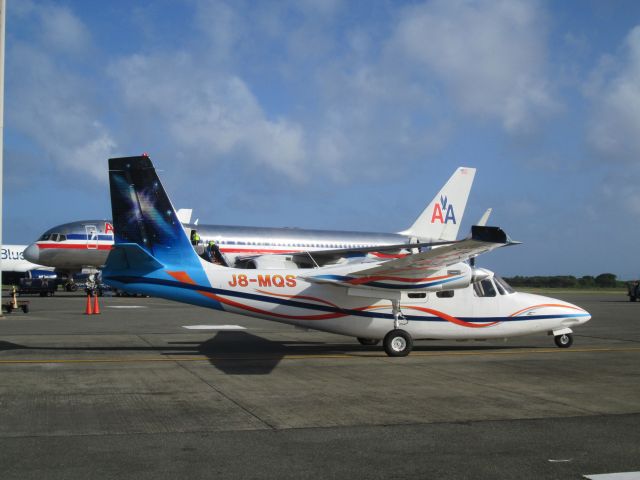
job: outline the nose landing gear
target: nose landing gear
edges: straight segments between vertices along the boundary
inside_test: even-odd
[[[573,342],[573,338],[572,334],[568,333],[564,334],[554,336],[554,341],[557,347],[562,348],[567,348],[571,346]]]
[[[573,343],[573,339],[572,330],[569,328],[561,328],[563,329],[558,329],[547,333],[554,336],[554,341],[557,347],[562,348],[569,348]]]

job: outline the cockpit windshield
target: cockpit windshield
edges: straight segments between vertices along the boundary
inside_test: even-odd
[[[492,279],[486,279],[475,283],[473,285],[475,296],[480,297],[496,297],[496,291],[491,280]]]
[[[51,235],[48,233],[44,233],[39,239],[39,241],[46,241],[50,239]]]
[[[514,289],[501,277],[495,274],[494,279],[499,290],[502,295],[515,293]],[[505,294],[502,290],[504,290]]]

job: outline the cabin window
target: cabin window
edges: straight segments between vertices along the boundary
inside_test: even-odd
[[[496,297],[496,291],[492,282],[491,279],[486,279],[479,282],[473,283],[474,292],[477,297]]]
[[[435,295],[439,298],[450,298],[454,297],[454,290],[446,290],[442,291],[438,291]]]
[[[411,292],[407,294],[408,298],[426,298],[426,292]]]

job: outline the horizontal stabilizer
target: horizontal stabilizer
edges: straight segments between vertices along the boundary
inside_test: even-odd
[[[136,243],[123,243],[115,245],[108,258],[104,270],[107,272],[112,272],[131,269],[140,272],[148,272],[157,270],[165,267],[158,260]]]

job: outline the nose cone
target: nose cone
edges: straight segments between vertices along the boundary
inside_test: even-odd
[[[33,243],[34,244],[30,244],[24,251],[23,254],[24,258],[30,262],[38,264],[39,262],[40,252],[39,248],[37,244]]]
[[[591,319],[591,314],[579,306],[570,303],[563,300],[537,295],[525,293],[517,293],[527,306],[512,316],[542,316],[559,320],[562,327],[570,327],[583,324]]]
[[[565,301],[552,298],[548,298],[548,301],[551,307],[551,310],[555,312],[559,317],[564,318],[563,324],[569,327],[583,324],[591,319],[591,314],[584,309],[574,304]]]

